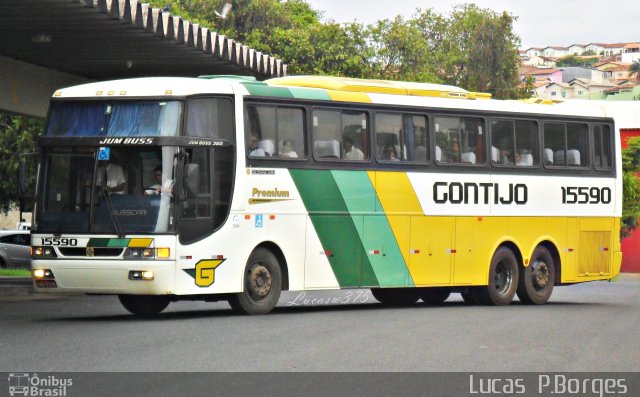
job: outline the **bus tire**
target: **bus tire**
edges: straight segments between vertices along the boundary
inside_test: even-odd
[[[258,315],[267,314],[272,311],[278,302],[281,293],[282,285],[282,273],[278,260],[272,252],[265,248],[259,247],[253,251],[248,260],[245,269],[243,279],[243,291],[232,296],[228,301],[234,311],[245,314],[254,315]]]
[[[477,296],[481,303],[487,305],[494,305],[498,306],[510,304],[516,292],[519,277],[518,262],[516,257],[512,250],[506,247],[500,247],[494,254],[491,262],[489,274],[489,284],[485,287],[480,287],[477,291]]]
[[[555,264],[552,255],[546,247],[542,246],[537,246],[532,255],[530,265],[520,269],[520,277],[517,290],[517,294],[521,302],[528,304],[533,304],[538,305],[545,304],[549,299],[553,290],[555,279]]]
[[[449,297],[451,293],[451,288],[445,287],[431,287],[427,288],[420,288],[420,296],[424,303],[431,305],[437,305],[441,304],[446,301]]]
[[[393,306],[408,306],[416,303],[420,297],[415,288],[371,288],[371,292],[374,298],[384,305]]]
[[[117,295],[121,303],[126,310],[135,315],[142,316],[153,316],[159,314],[169,305],[170,301],[168,296],[138,295]]]

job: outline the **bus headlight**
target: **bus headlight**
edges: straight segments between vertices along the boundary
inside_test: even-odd
[[[33,271],[33,275],[34,279],[41,279],[39,280],[46,279],[53,279],[55,278],[52,271],[49,269],[34,269]]]
[[[152,271],[138,270],[134,270],[129,272],[129,279],[132,280],[141,280],[152,281],[154,278],[154,274]]]
[[[31,249],[31,253],[33,258],[53,258],[57,257],[56,253],[52,247],[32,247]]]
[[[154,249],[150,248],[127,248],[124,254],[124,257],[130,259],[154,259]]]

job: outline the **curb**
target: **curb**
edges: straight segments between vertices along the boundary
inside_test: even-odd
[[[17,296],[30,295],[34,293],[33,282],[31,278],[19,277],[0,277],[0,296]]]

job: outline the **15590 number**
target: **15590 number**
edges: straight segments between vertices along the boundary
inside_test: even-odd
[[[43,238],[42,239],[42,245],[45,246],[77,246],[78,243],[76,238],[63,238],[49,237],[45,237]]]
[[[597,188],[599,187],[577,187],[561,187],[562,191],[562,204],[610,204],[612,196],[611,189],[607,187]]]

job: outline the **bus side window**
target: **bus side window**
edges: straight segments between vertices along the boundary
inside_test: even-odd
[[[436,135],[436,143],[435,154],[437,163],[478,164],[484,164],[484,145],[483,141],[484,131],[484,120],[478,118],[464,117],[438,117],[435,119]]]
[[[545,162],[547,155],[547,149],[553,152],[553,166],[584,167],[588,165],[588,125],[580,123],[557,123],[551,122],[544,125],[544,142]]]
[[[537,122],[528,120],[494,119],[491,123],[491,150],[490,154],[492,164],[504,165],[527,166],[534,166],[538,164],[538,131]]]
[[[593,129],[594,143],[594,165],[597,170],[611,170],[612,151],[612,147],[611,143],[612,139],[609,125],[594,125]]]
[[[377,159],[381,161],[407,161],[425,163],[427,162],[427,123],[425,117],[396,113],[377,113],[375,118],[376,140],[376,151]]]
[[[349,161],[363,161],[369,158],[368,140],[367,119],[366,113],[358,111],[346,111],[323,109],[315,109],[312,116],[313,122],[313,154],[315,159],[341,159]]]
[[[264,157],[291,158],[306,158],[305,150],[304,115],[303,109],[299,108],[279,106],[247,105],[245,112],[245,126],[246,148],[249,157],[258,158]]]

